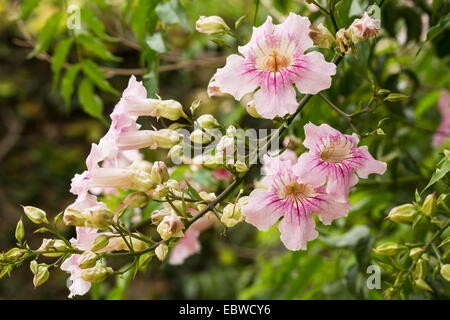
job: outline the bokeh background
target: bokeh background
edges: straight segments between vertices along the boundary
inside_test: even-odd
[[[415,189],[426,185],[440,156],[439,149],[432,147],[431,139],[441,119],[437,106],[441,90],[449,87],[450,30],[445,26],[432,40],[427,40],[428,31],[449,14],[448,1],[343,1],[337,1],[340,26],[346,27],[371,4],[381,4],[382,32],[375,40],[359,44],[357,57],[346,57],[327,95],[349,113],[360,108],[372,98],[374,88],[383,88],[410,96],[406,100],[387,102],[375,112],[360,117],[354,124],[365,133],[381,128],[386,135],[372,134],[362,141],[378,157],[388,162],[389,171],[382,179],[362,181],[350,199],[354,206],[347,219],[341,219],[329,227],[320,227],[321,237],[309,244],[308,252],[289,252],[282,246],[276,229],[263,233],[244,223],[225,231],[220,225],[201,234],[202,252],[190,258],[181,266],[153,263],[135,278],[111,279],[104,284],[95,286],[85,298],[136,299],[381,299],[381,290],[367,290],[365,267],[371,262],[371,247],[380,240],[415,240],[425,237],[425,231],[411,229],[383,220],[391,207],[414,200]],[[201,113],[212,113],[223,123],[255,128],[272,127],[271,122],[250,117],[239,103],[228,97],[208,99],[206,88],[210,78],[232,50],[195,32],[195,20],[202,15],[220,15],[232,26],[240,17],[245,16],[238,30],[242,42],[249,38],[254,19],[259,26],[269,13],[279,20],[290,11],[309,16],[312,22],[324,17],[315,7],[302,1],[276,0],[168,1],[178,5],[174,23],[157,21],[153,27],[141,23],[141,28],[161,30],[163,43],[149,45],[159,58],[156,68],[144,56],[135,25],[138,18],[133,10],[139,1],[42,1],[24,17],[21,7],[25,1],[0,0],[0,251],[15,246],[14,228],[22,213],[20,205],[32,205],[43,209],[52,217],[60,212],[75,199],[68,191],[71,178],[85,168],[84,160],[92,142],[96,142],[108,130],[105,120],[119,98],[110,92],[95,90],[103,102],[102,114],[89,115],[77,97],[76,88],[83,76],[79,75],[73,84],[75,94],[70,97],[70,106],[64,101],[60,87],[54,85],[54,73],[48,60],[58,39],[71,37],[63,25],[46,53],[28,59],[40,31],[51,16],[73,3],[89,10],[103,23],[106,34],[117,40],[102,39],[106,50],[122,60],[102,59],[96,52],[81,49],[84,59],[91,59],[105,68],[107,81],[120,93],[126,86],[131,69],[136,69],[137,77],[155,83],[155,77],[159,78],[158,94],[164,99],[176,99],[187,107],[196,99],[202,99]],[[55,272],[44,286],[34,290],[31,270],[25,265],[0,281],[0,299],[65,299],[68,293],[65,272]],[[348,133],[348,124],[318,99],[314,98],[289,133],[301,138],[303,125],[308,121],[319,123],[326,122]],[[411,292],[411,298],[450,298],[448,285],[437,278],[434,282],[435,293]],[[216,190],[217,183],[208,172],[194,177],[204,190]],[[28,241],[33,246],[40,246],[41,237],[28,232]],[[147,160],[165,159],[164,153],[145,152]],[[227,35],[219,40],[233,47],[238,43]],[[61,231],[70,238],[74,229],[61,227]],[[448,187],[437,184],[435,191],[445,193]],[[69,54],[69,61],[77,61],[77,51]],[[302,149],[298,143],[295,147],[300,153]],[[325,52],[329,60],[333,52]],[[25,222],[28,231],[33,225]]]

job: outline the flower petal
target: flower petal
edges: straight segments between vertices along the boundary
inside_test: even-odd
[[[326,197],[328,198],[326,202],[327,203],[322,206],[322,211],[317,213],[320,220],[323,224],[327,225],[331,224],[331,223],[334,219],[346,216],[351,207],[351,205],[347,202],[341,202],[335,201],[330,197]]]
[[[331,84],[331,76],[336,73],[336,65],[326,61],[322,53],[314,51],[316,52],[311,52],[304,55],[301,63],[301,67],[297,70],[298,76],[294,80],[297,87],[300,92],[306,94],[316,94],[321,91],[330,88]]]
[[[280,223],[278,228],[281,234],[281,239],[285,246],[290,250],[303,250],[307,248],[307,242],[314,239],[318,236],[318,232],[315,229],[315,223],[311,216],[312,215],[296,215],[292,214],[284,217]]]
[[[310,184],[315,187],[324,185],[327,179],[328,172],[325,164],[317,159],[315,155],[310,152],[306,153],[303,153],[299,158],[297,162],[293,168],[293,172],[299,177],[299,181]]]
[[[234,54],[227,57],[226,65],[222,68],[218,69],[215,75],[215,81],[221,92],[231,94],[235,99],[239,100],[246,94],[251,92],[257,88],[258,84],[257,77],[255,77],[253,73],[249,71],[248,67],[244,63],[244,58],[238,55]]]
[[[369,152],[367,146],[362,146],[358,148],[361,151],[362,155],[365,159],[362,163],[361,167],[357,168],[356,172],[360,178],[368,178],[368,175],[373,173],[380,174],[384,174],[386,170],[387,165],[386,163],[381,161],[375,160]]]
[[[246,45],[238,47],[238,51],[245,56],[246,56],[252,51],[252,47],[256,44],[257,44],[260,39],[265,37],[267,35],[273,34],[274,30],[274,26],[272,22],[272,17],[268,16],[265,22],[259,27],[253,27],[253,30],[251,39]]]
[[[257,228],[262,231],[267,231],[281,216],[283,213],[273,207],[268,206],[268,199],[270,195],[270,191],[259,189],[257,189],[252,191],[250,195],[248,204],[243,207],[243,213],[247,222],[253,225]]]
[[[303,53],[307,49],[313,46],[313,42],[309,36],[309,30],[311,23],[307,17],[303,17],[291,12],[284,22],[278,25],[274,26],[275,32],[281,34],[288,34],[298,42],[299,46],[299,53]]]
[[[259,114],[263,117],[268,119],[272,119],[278,116],[282,117],[288,114],[292,114],[297,110],[298,106],[295,90],[291,85],[280,85],[275,88],[267,88],[263,87],[254,94],[254,100],[256,109]]]
[[[318,126],[310,122],[304,126],[305,138],[303,145],[307,148],[311,150],[315,149],[316,145],[320,144],[321,138],[330,135],[341,135],[341,133],[327,124],[322,124]]]

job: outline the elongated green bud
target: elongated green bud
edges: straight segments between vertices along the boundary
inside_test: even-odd
[[[405,204],[393,208],[389,213],[386,219],[388,219],[397,223],[405,223],[412,222],[416,216],[418,212],[413,204]]]
[[[42,210],[38,208],[30,206],[25,206],[23,207],[25,215],[34,223],[37,224],[48,223],[48,220],[47,220],[45,211]]]
[[[389,242],[382,244],[375,248],[373,251],[378,254],[388,256],[392,256],[396,254],[405,248],[405,247],[396,243],[392,242]]]

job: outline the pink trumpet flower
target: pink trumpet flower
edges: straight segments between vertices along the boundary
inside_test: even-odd
[[[335,74],[336,68],[335,64],[327,62],[322,54],[316,51],[305,53],[306,50],[313,46],[313,42],[309,36],[310,22],[308,18],[291,13],[282,24],[274,25],[270,16],[262,26],[253,29],[253,33],[250,42],[244,46],[238,47],[241,55],[233,54],[228,57],[225,67],[218,69],[214,77],[214,84],[221,92],[230,94],[239,101],[245,94],[252,92],[259,87],[258,91],[254,95],[255,108],[260,116],[270,119],[294,113],[298,105],[293,83],[302,94],[315,94],[331,86],[331,76]]]
[[[266,231],[281,218],[278,228],[281,234],[281,239],[285,246],[290,250],[297,250],[306,249],[308,241],[315,239],[318,235],[312,215],[317,214],[321,222],[328,225],[336,218],[345,216],[350,208],[350,204],[346,202],[339,202],[327,193],[325,187],[314,182],[308,183],[301,180],[292,170],[292,163],[288,160],[281,160],[276,158],[271,161],[277,161],[277,165],[270,168],[276,168],[276,170],[271,171],[271,175],[265,178],[266,189],[256,189],[251,192],[248,204],[243,207],[243,213],[247,222],[253,225],[262,231]]]
[[[386,163],[374,159],[368,151],[367,146],[358,147],[359,138],[355,133],[351,135],[346,135],[324,123],[319,126],[309,123],[304,126],[305,134],[304,146],[310,151],[302,154],[293,169],[294,173],[303,181],[307,183],[312,183],[316,185],[323,185],[327,182],[326,192],[335,197],[340,201],[347,201],[349,189],[356,184],[359,178],[368,178],[368,175],[373,173],[382,174],[386,171]]]

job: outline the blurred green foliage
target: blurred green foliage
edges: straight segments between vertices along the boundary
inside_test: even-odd
[[[250,36],[253,19],[259,26],[268,14],[281,16],[291,12],[307,15],[313,22],[323,15],[302,1],[275,0],[269,1],[150,0],[40,1],[28,0],[20,1],[0,0],[0,133],[0,248],[13,247],[14,227],[20,216],[20,204],[34,205],[56,214],[73,200],[68,191],[71,177],[84,169],[83,161],[90,145],[103,135],[107,127],[106,114],[110,113],[131,73],[141,76],[150,95],[180,100],[187,108],[194,99],[202,99],[202,112],[212,113],[225,124],[239,124],[243,127],[262,128],[270,126],[270,122],[249,117],[239,104],[230,98],[208,99],[205,91],[209,79],[231,51],[228,47],[244,43]],[[371,4],[381,5],[382,33],[374,39],[357,45],[357,56],[346,56],[326,95],[347,113],[358,112],[364,108],[377,90],[382,88],[407,95],[406,99],[393,102],[385,101],[374,112],[362,114],[353,121],[358,131],[369,134],[362,141],[378,159],[388,162],[388,172],[381,178],[361,181],[351,197],[353,208],[348,217],[337,221],[331,226],[319,226],[320,238],[310,243],[307,252],[289,252],[280,244],[278,231],[257,232],[246,223],[225,231],[220,225],[201,234],[202,252],[188,259],[181,267],[152,262],[146,272],[138,274],[136,281],[130,281],[132,274],[94,287],[90,296],[95,299],[170,299],[382,299],[382,290],[367,290],[367,266],[375,262],[372,250],[374,245],[388,241],[413,243],[429,241],[434,226],[425,221],[418,223],[412,233],[411,227],[384,220],[391,207],[414,201],[416,189],[420,191],[427,185],[442,156],[441,149],[450,147],[449,142],[440,149],[431,147],[431,138],[441,119],[436,106],[442,88],[450,89],[449,67],[450,57],[449,3],[445,1],[389,1],[321,1],[325,5],[335,3],[338,27],[347,27]],[[9,279],[0,281],[0,298],[22,299],[66,298],[65,273],[59,273],[39,290],[32,290],[31,272],[23,267]],[[349,134],[351,128],[318,97],[314,97],[288,133],[301,138],[305,122],[327,123]],[[244,17],[237,31],[239,42],[228,36],[212,41],[194,31],[195,20],[201,15],[221,15],[231,27],[240,17]],[[449,283],[435,273],[426,279],[434,292],[405,288],[407,298],[450,298]],[[218,188],[209,171],[196,171],[192,178],[205,189]],[[449,193],[445,174],[422,195],[433,191],[439,195]],[[392,283],[391,275],[383,270],[383,290]],[[161,159],[162,155],[154,151],[145,153],[148,160]],[[81,28],[67,29],[67,23],[79,23]],[[148,214],[156,207],[152,202],[143,212]],[[179,177],[191,169],[182,167]],[[74,231],[68,228],[62,231],[69,236]],[[333,53],[323,51],[329,61]],[[380,128],[386,135],[374,134]],[[331,20],[324,23],[332,30]],[[154,123],[141,123],[147,128]],[[439,235],[444,239],[449,232]]]

